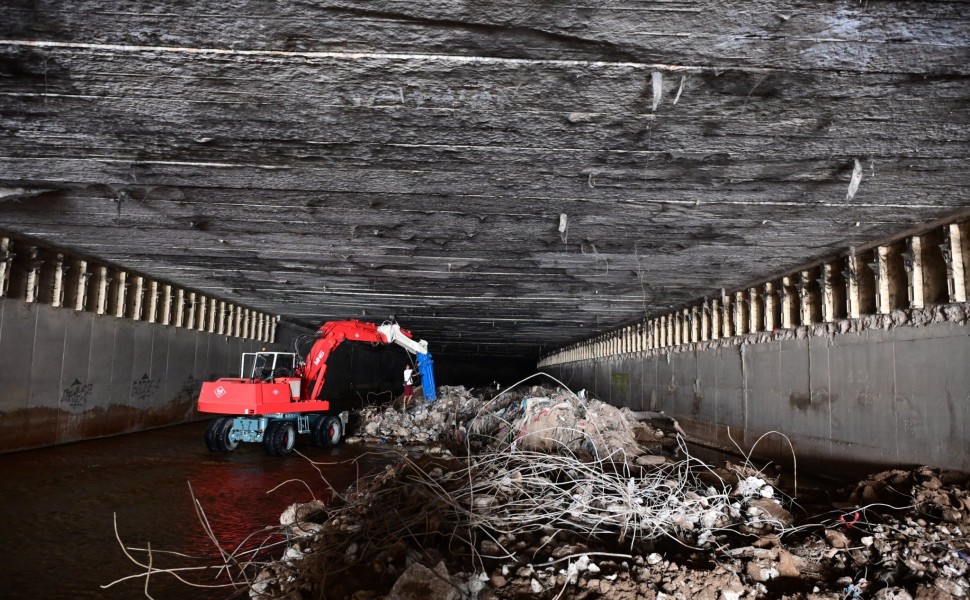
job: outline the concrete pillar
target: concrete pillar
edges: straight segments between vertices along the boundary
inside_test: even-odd
[[[207,324],[205,330],[209,333],[214,333],[216,330],[216,319],[218,308],[218,301],[214,298],[210,298],[208,301],[208,315]]]
[[[164,284],[162,288],[162,312],[159,320],[162,325],[172,325],[172,286],[169,284]]]
[[[779,327],[779,312],[777,290],[775,282],[768,282],[764,284],[762,295],[764,306],[764,327],[766,331],[771,332],[775,330]]]
[[[683,338],[683,321],[681,312],[678,311],[672,315],[673,329],[673,333],[672,346],[678,346],[682,344]]]
[[[131,318],[137,321],[142,319],[144,290],[144,277],[135,275],[133,285],[133,297]]]
[[[735,335],[734,320],[734,310],[732,297],[726,294],[722,293],[721,308],[722,306],[722,315],[721,322],[723,337],[732,337]]]
[[[219,304],[218,312],[216,316],[216,325],[215,332],[220,335],[226,334],[227,309],[225,301],[220,300],[218,304]]]
[[[799,322],[798,317],[798,304],[796,301],[796,292],[794,284],[794,277],[787,276],[782,278],[782,285],[779,294],[782,308],[781,313],[781,327],[787,329],[796,327]]]
[[[688,317],[690,324],[690,336],[689,343],[697,343],[701,338],[701,319],[699,307],[694,306],[689,309]]]
[[[710,301],[705,299],[705,300],[700,312],[700,341],[707,341],[710,339],[711,327],[711,305]]]
[[[13,241],[7,237],[0,237],[0,298],[7,296],[13,259],[15,255],[13,251]]]
[[[814,290],[812,272],[808,270],[805,270],[800,272],[800,278],[797,287],[799,298],[801,325],[809,325],[818,322],[820,310],[816,313],[815,306],[818,301],[817,295]]]
[[[911,236],[906,242],[906,248],[902,253],[904,267],[907,279],[907,297],[910,307],[915,308],[924,308],[924,286],[922,262],[922,249],[921,238],[918,236]]]
[[[764,330],[764,318],[762,300],[760,292],[756,286],[748,289],[749,325],[749,332],[754,333]]]
[[[733,312],[733,316],[735,335],[744,335],[747,331],[748,320],[747,315],[747,309],[744,292],[739,291],[734,294]]]
[[[186,309],[185,327],[188,329],[194,329],[196,323],[197,301],[197,295],[194,291],[187,294],[186,305]]]
[[[184,327],[185,322],[186,300],[185,290],[179,287],[176,292],[175,307],[175,320],[174,325],[177,327]]]
[[[95,312],[99,315],[103,315],[107,313],[108,294],[109,286],[111,279],[109,275],[108,268],[104,266],[101,266],[96,269],[96,297]]]
[[[27,266],[27,274],[25,296],[25,302],[30,303],[37,302],[39,296],[40,282],[40,273],[43,262],[41,258],[37,247],[31,247],[28,249],[29,259]]]
[[[79,260],[76,278],[76,292],[74,306],[74,310],[79,311],[84,310],[88,303],[88,288],[89,280],[92,275],[87,268],[87,261],[83,260]]]
[[[874,262],[869,265],[875,276],[876,308],[876,312],[880,314],[888,314],[892,309],[890,294],[889,260],[890,256],[890,249],[886,246],[881,246],[877,248]]]
[[[115,275],[115,285],[113,299],[113,315],[119,319],[125,316],[127,285],[127,272],[123,270],[119,270]]]
[[[61,307],[64,305],[65,291],[65,284],[64,277],[67,270],[65,263],[65,258],[63,254],[59,253],[54,258],[52,287],[51,298],[51,304],[55,307]]]
[[[843,273],[846,286],[846,301],[847,317],[855,319],[860,318],[862,313],[861,309],[860,268],[864,268],[860,260],[853,252],[846,260],[846,268]]]
[[[148,288],[146,320],[150,323],[154,323],[158,322],[159,294],[159,283],[155,280],[150,280]]]
[[[947,280],[949,302],[967,302],[967,294],[966,267],[963,242],[963,232],[960,224],[954,223],[946,227],[945,245],[941,247],[947,268]]]
[[[821,295],[822,321],[829,322],[835,321],[838,317],[836,302],[836,287],[834,283],[835,276],[837,269],[835,264],[831,263],[825,263],[821,269],[821,276],[819,280],[819,284]]]
[[[711,334],[711,339],[716,340],[720,338],[722,333],[721,330],[721,307],[719,301],[716,299],[711,299],[710,304]]]

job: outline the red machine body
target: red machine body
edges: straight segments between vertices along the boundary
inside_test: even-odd
[[[411,334],[395,325],[386,324],[379,327],[371,323],[354,320],[327,322],[319,329],[318,338],[307,355],[306,363],[297,367],[294,376],[274,377],[272,373],[269,378],[222,378],[216,381],[203,383],[198,403],[198,411],[226,415],[263,415],[281,413],[324,412],[330,410],[330,402],[317,399],[324,385],[328,359],[335,348],[341,343],[348,340],[387,345],[392,340],[407,347],[414,344]],[[406,340],[396,336],[398,332],[406,336]]]

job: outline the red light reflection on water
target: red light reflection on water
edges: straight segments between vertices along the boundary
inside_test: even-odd
[[[389,453],[372,453],[362,448],[346,447],[328,451],[311,448],[302,449],[308,458],[316,461],[320,472],[305,458],[294,454],[285,458],[265,456],[256,445],[229,455],[210,455],[205,457],[186,475],[214,533],[224,549],[232,550],[249,538],[244,547],[257,546],[274,531],[279,531],[280,515],[290,504],[307,502],[315,499],[330,502],[334,489],[342,492],[354,483],[359,476],[372,472],[393,461],[396,455]],[[198,548],[213,545],[200,526],[195,533],[186,539],[186,544]],[[251,534],[266,528],[273,529],[257,535]]]

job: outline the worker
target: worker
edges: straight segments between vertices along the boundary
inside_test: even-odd
[[[404,412],[406,412],[408,403],[412,398],[414,389],[413,372],[411,365],[407,364],[404,368],[404,385],[403,406]]]

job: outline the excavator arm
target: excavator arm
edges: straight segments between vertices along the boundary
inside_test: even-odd
[[[301,397],[307,399],[316,399],[323,387],[328,361],[334,349],[341,343],[348,340],[381,344],[394,343],[417,355],[419,371],[422,375],[425,397],[430,400],[436,399],[433,369],[430,355],[427,349],[427,342],[414,340],[410,332],[402,329],[397,323],[387,322],[379,326],[369,323],[355,320],[326,322],[319,330],[319,337],[308,354],[301,375]]]

